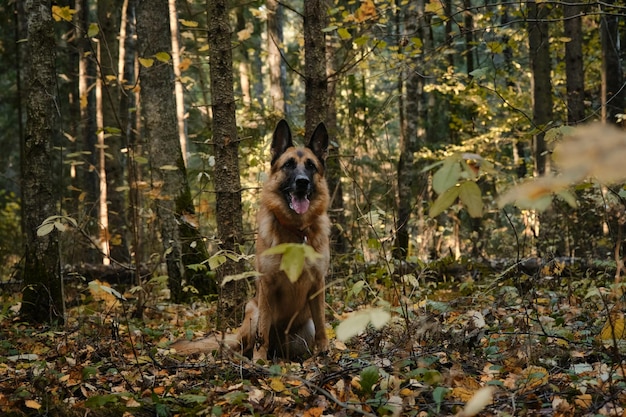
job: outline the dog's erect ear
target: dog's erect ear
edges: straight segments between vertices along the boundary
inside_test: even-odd
[[[293,146],[292,137],[290,129],[286,121],[284,120],[280,120],[274,132],[271,147],[271,164],[273,165],[275,162],[288,148]]]
[[[314,132],[307,146],[308,148],[312,150],[322,164],[324,164],[327,154],[329,139],[327,130],[324,123],[319,123]]]

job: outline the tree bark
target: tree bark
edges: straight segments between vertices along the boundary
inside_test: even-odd
[[[533,122],[536,132],[533,138],[533,150],[535,161],[535,175],[542,175],[547,171],[548,167],[547,149],[545,141],[545,131],[553,118],[553,103],[551,79],[551,60],[549,46],[549,27],[546,19],[549,13],[549,4],[528,1],[528,23],[530,66],[532,74]]]
[[[56,48],[51,10],[51,2],[47,0],[26,0],[25,11],[27,19],[28,51],[26,55],[28,60],[26,111],[27,115],[26,132],[22,162],[23,196],[23,211],[26,239],[24,266],[24,285],[21,314],[24,319],[32,322],[64,323],[64,314],[63,285],[60,270],[59,248],[57,231],[54,230],[42,236],[37,235],[38,226],[47,218],[57,213],[57,201],[54,194],[53,162],[51,152],[51,143],[61,135],[58,126],[59,114],[56,79],[55,56]]]
[[[424,65],[421,51],[410,51],[412,57],[406,73],[407,78],[402,102],[405,107],[402,111],[403,115],[403,123],[401,123],[400,152],[397,168],[397,201],[398,213],[396,223],[396,238],[394,243],[393,256],[398,259],[403,259],[408,255],[409,241],[409,230],[408,225],[413,207],[413,195],[415,172],[413,153],[420,139],[422,143],[426,142],[424,131],[418,130],[420,125],[425,126],[426,114],[426,106],[424,102],[424,80],[420,71]],[[408,5],[405,15],[405,30],[408,36],[416,33],[425,47],[426,43],[424,37],[424,9],[424,1],[420,0],[415,4]]]
[[[584,95],[584,74],[582,44],[582,22],[581,17],[582,7],[577,4],[565,4],[563,12],[564,14],[564,36],[569,39],[565,46],[566,82],[568,112],[567,117],[569,125],[575,125],[582,122],[585,118]]]
[[[471,9],[471,0],[463,0],[464,6],[464,23],[463,32],[465,36],[465,46],[466,70],[467,74],[471,74],[474,70],[474,51],[475,47],[474,42],[474,26],[473,17],[474,15]]]
[[[206,249],[196,226],[194,208],[178,136],[174,97],[174,78],[171,63],[155,59],[156,54],[171,51],[168,6],[167,2],[155,2],[148,0],[138,0],[137,5],[137,23],[138,53],[141,58],[154,59],[151,66],[140,66],[141,107],[144,123],[144,134],[147,142],[152,178],[153,195],[159,221],[171,296],[175,303],[184,300],[189,294],[183,293],[183,278],[187,278],[187,284],[193,285],[202,294],[215,292],[215,284],[203,275],[195,275],[186,265],[198,263],[206,259]]]
[[[284,88],[285,81],[284,77],[285,73],[285,65],[281,57],[280,48],[283,42],[283,32],[282,28],[283,22],[283,15],[282,6],[279,5],[277,0],[267,0],[266,5],[268,14],[267,21],[268,65],[270,84],[270,107],[280,115],[286,116]]]
[[[175,96],[176,110],[178,134],[184,162],[187,167],[187,154],[188,150],[187,137],[187,133],[185,117],[185,107],[183,86],[180,80],[182,75],[180,66],[181,62],[181,53],[179,27],[177,8],[176,4],[176,0],[168,0],[171,37],[171,42],[173,70],[175,75]]]
[[[126,263],[130,261],[130,254],[127,235],[128,231],[126,210],[127,204],[125,193],[120,191],[125,184],[125,156],[121,151],[123,146],[122,139],[121,110],[120,103],[123,92],[121,86],[122,76],[119,72],[120,46],[119,39],[123,5],[123,0],[98,0],[98,20],[100,25],[99,40],[99,75],[102,92],[101,102],[102,126],[98,128],[105,130],[100,134],[105,136],[106,148],[101,150],[107,154],[104,162],[106,195],[101,191],[101,198],[106,200],[101,206],[108,218],[108,229],[103,237],[108,240],[107,244],[111,257],[117,261]]]
[[[213,117],[213,140],[215,156],[215,173],[216,213],[219,239],[223,250],[239,253],[239,245],[243,243],[243,231],[241,189],[238,160],[239,144],[235,111],[235,102],[233,86],[233,68],[231,34],[228,4],[228,0],[209,0],[208,5],[209,24],[208,31],[212,105]],[[240,290],[239,282],[231,282],[225,286],[223,301],[237,307],[242,306],[246,295]],[[243,263],[229,260],[218,269],[219,278],[243,272]],[[243,308],[235,308],[235,321],[241,319]]]
[[[600,28],[602,51],[601,93],[602,109],[602,121],[610,123],[618,123],[617,115],[624,113],[624,99],[625,93],[622,87],[623,79],[620,56],[619,31],[619,17],[611,10],[607,10],[607,5],[613,5],[615,1],[609,1],[603,6],[603,10],[607,13],[601,14],[600,21]]]
[[[327,25],[327,6],[324,0],[306,0],[304,4],[304,14],[305,74],[305,138],[310,138],[318,124],[326,120],[328,105],[328,89],[326,71],[326,51],[325,34],[323,30]]]
[[[327,127],[331,141],[331,146],[329,146],[325,174],[331,196],[331,200],[329,212],[329,216],[331,220],[331,248],[333,253],[346,253],[348,244],[345,232],[347,228],[343,198],[343,189],[341,180],[342,176],[342,170],[339,150],[341,145],[337,119],[336,96],[336,88],[338,81],[338,77],[336,76],[339,59],[338,55],[331,45],[327,45],[327,61],[328,67],[327,72],[328,80],[328,112],[326,118]]]

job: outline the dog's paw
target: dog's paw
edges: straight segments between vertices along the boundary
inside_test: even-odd
[[[253,362],[263,361],[264,363],[267,359],[267,350],[264,346],[254,350],[253,355]]]
[[[319,340],[316,342],[317,350],[318,354],[327,352],[330,350],[329,343],[327,339],[321,339],[323,340]]]

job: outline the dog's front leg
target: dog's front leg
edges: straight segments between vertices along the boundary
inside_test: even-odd
[[[266,286],[260,281],[257,286],[258,319],[257,326],[256,341],[253,353],[253,360],[256,361],[261,359],[266,361],[269,347],[269,336],[272,316],[271,307],[268,297]]]
[[[309,299],[309,306],[314,324],[315,328],[315,343],[318,353],[329,351],[329,345],[325,329],[325,305],[324,288],[318,290],[314,293],[314,297]]]

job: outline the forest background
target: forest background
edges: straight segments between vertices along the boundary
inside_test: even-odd
[[[623,49],[626,39],[623,2],[478,2],[474,0],[229,2],[111,0],[7,1],[0,3],[0,147],[0,273],[2,289],[0,364],[8,373],[0,382],[0,406],[19,414],[92,411],[135,414],[276,412],[437,415],[455,413],[472,397],[484,400],[487,414],[541,413],[622,415],[624,402],[624,323],[622,287],[625,161]],[[252,293],[256,204],[268,167],[269,139],[278,120],[287,119],[302,142],[319,122],[325,122],[332,137],[326,172],[331,192],[333,265],[326,284],[330,334],[337,337],[320,375],[320,359],[268,368],[246,362],[223,353],[195,358],[193,371],[183,372],[188,361],[166,348],[173,339],[231,329],[239,323],[245,299]]]

